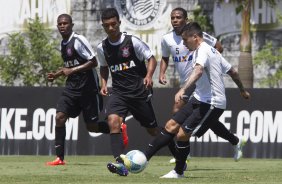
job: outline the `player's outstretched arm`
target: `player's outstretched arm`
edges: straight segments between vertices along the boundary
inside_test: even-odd
[[[146,77],[144,79],[144,84],[146,87],[147,88],[151,88],[153,85],[152,77],[156,68],[157,64],[156,60],[154,56],[151,56],[148,60],[147,73]]]
[[[182,99],[183,99],[182,95],[184,94],[186,90],[194,85],[198,79],[202,76],[204,69],[204,67],[199,64],[196,64],[189,78],[184,85],[178,92],[175,96],[175,102],[177,102],[181,100]]]
[[[57,78],[62,75],[63,75],[63,71],[61,67],[58,71],[54,72],[47,73],[47,80],[50,82],[52,82]]]
[[[92,59],[81,65],[75,67],[69,68],[63,68],[62,71],[63,69],[63,74],[66,76],[68,76],[72,74],[88,70],[93,68],[97,66],[97,62],[96,57],[93,57]]]
[[[160,72],[159,79],[159,83],[165,85],[167,83],[165,73],[167,69],[168,65],[169,59],[168,57],[162,57],[160,64]]]
[[[109,73],[109,71],[108,66],[100,66],[101,83],[101,87],[100,94],[104,96],[107,96],[108,95],[107,84]]]
[[[240,91],[241,96],[246,99],[249,99],[250,97],[250,96],[249,92],[246,91],[244,87],[237,71],[232,67],[231,68],[227,73],[232,79],[236,84],[238,87]]]

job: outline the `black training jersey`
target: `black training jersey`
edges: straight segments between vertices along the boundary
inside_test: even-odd
[[[85,63],[94,57],[95,57],[93,50],[90,45],[86,38],[82,36],[75,33],[73,33],[70,38],[67,42],[61,42],[61,51],[62,57],[64,61],[64,66],[68,68],[76,67]],[[98,92],[99,90],[98,77],[97,73],[95,69],[91,69],[82,72],[78,72],[68,76],[67,80],[66,81],[65,92],[70,93],[75,95],[79,95],[83,92],[91,92],[95,91]]]
[[[106,66],[99,61],[104,60],[109,68],[112,76],[112,89],[114,93],[127,97],[138,98],[143,98],[147,96],[143,80],[147,73],[147,69],[144,60],[148,59],[152,56],[151,51],[147,45],[143,42],[137,38],[131,35],[123,34],[122,37],[123,40],[118,44],[114,44],[110,43],[108,39],[103,40],[102,45],[98,45],[98,56],[102,49],[104,56],[99,58],[104,58],[98,61],[102,66]]]

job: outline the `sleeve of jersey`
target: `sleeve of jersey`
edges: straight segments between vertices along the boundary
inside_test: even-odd
[[[209,45],[213,47],[216,45],[217,39],[214,37],[210,35],[205,32],[203,32],[203,38],[205,42]]]
[[[222,69],[222,73],[226,73],[225,74],[230,70],[232,66],[225,58],[221,56],[221,63]]]
[[[75,41],[74,46],[75,49],[80,56],[85,59],[90,60],[94,57],[95,57],[95,54],[93,49],[88,41],[84,36],[80,35],[78,35]]]
[[[200,47],[196,52],[194,56],[196,56],[195,61],[195,63],[200,65],[204,67],[206,66],[207,61],[208,57],[208,53],[205,49],[205,47]]]
[[[101,42],[97,47],[97,56],[98,62],[100,66],[108,66],[106,61],[105,58],[103,49],[102,44]]]
[[[169,57],[170,53],[169,47],[164,37],[163,37],[161,41],[161,45],[162,57]]]
[[[151,50],[147,44],[142,41],[138,38],[134,36],[132,36],[132,41],[135,52],[136,55],[138,59],[142,61],[143,60],[148,60],[151,56],[152,58],[153,54]]]

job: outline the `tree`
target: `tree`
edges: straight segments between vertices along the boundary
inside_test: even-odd
[[[25,38],[19,33],[16,33],[8,35],[10,42],[9,40],[8,46],[10,51],[10,55],[6,56],[1,56],[0,59],[0,76],[2,81],[8,86],[13,86],[17,82],[19,82],[15,80],[22,78],[23,74],[23,69],[27,67],[28,55],[28,49],[25,43]]]
[[[27,31],[24,33],[17,33],[9,35],[9,42],[8,47],[11,54],[4,56],[0,57],[0,76],[3,81],[5,85],[10,86],[18,85],[31,86],[48,86],[48,82],[46,78],[46,73],[53,71],[60,67],[63,63],[60,54],[58,50],[58,42],[52,37],[52,33],[50,29],[45,29],[43,24],[37,16],[34,20],[30,20],[27,27]],[[52,85],[61,86],[64,82],[64,78],[59,78],[52,83]]]
[[[190,18],[194,21],[199,23],[200,24],[203,31],[208,32],[209,32],[209,33],[214,31],[212,26],[211,21],[208,16],[206,16],[201,6],[199,5],[193,10],[192,11],[192,15],[193,13],[192,17],[190,17],[189,16],[189,20]]]
[[[242,81],[245,87],[250,88],[254,87],[253,86],[253,71],[252,56],[251,43],[250,24],[250,20],[251,10],[252,0],[242,0],[238,10],[241,11],[242,19],[241,33],[240,46],[240,54],[239,58],[238,71]]]
[[[240,54],[239,58],[238,71],[240,75],[243,85],[248,88],[253,88],[253,69],[252,56],[252,52],[251,47],[252,49],[251,40],[251,35],[250,28],[251,26],[250,21],[251,9],[254,0],[232,0],[229,2],[235,3],[237,3],[236,13],[241,13],[242,19],[241,31],[240,48]],[[274,6],[277,2],[274,0],[265,0],[269,5]],[[230,1],[228,0],[226,1],[228,2]]]
[[[257,67],[261,67],[266,68],[268,72],[267,75],[260,83],[263,87],[269,87],[273,88],[278,87],[282,87],[282,48],[274,48],[272,42],[267,42],[259,52],[257,52],[254,58],[254,65]]]
[[[282,47],[278,48],[277,47],[273,47],[273,43],[269,41],[263,47],[259,52],[257,52],[254,58],[254,66],[259,67],[266,68],[268,72],[266,77],[261,80],[260,85],[264,87],[276,88],[281,88],[282,86]],[[278,14],[278,19],[281,23],[282,21],[282,16],[279,11]]]

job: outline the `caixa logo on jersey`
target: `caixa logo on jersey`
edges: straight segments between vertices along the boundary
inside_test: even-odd
[[[163,1],[159,0],[115,0],[115,4],[117,8],[117,9],[128,26],[133,29],[147,29],[153,27],[154,24],[156,20],[157,20],[161,13],[163,8]]]

